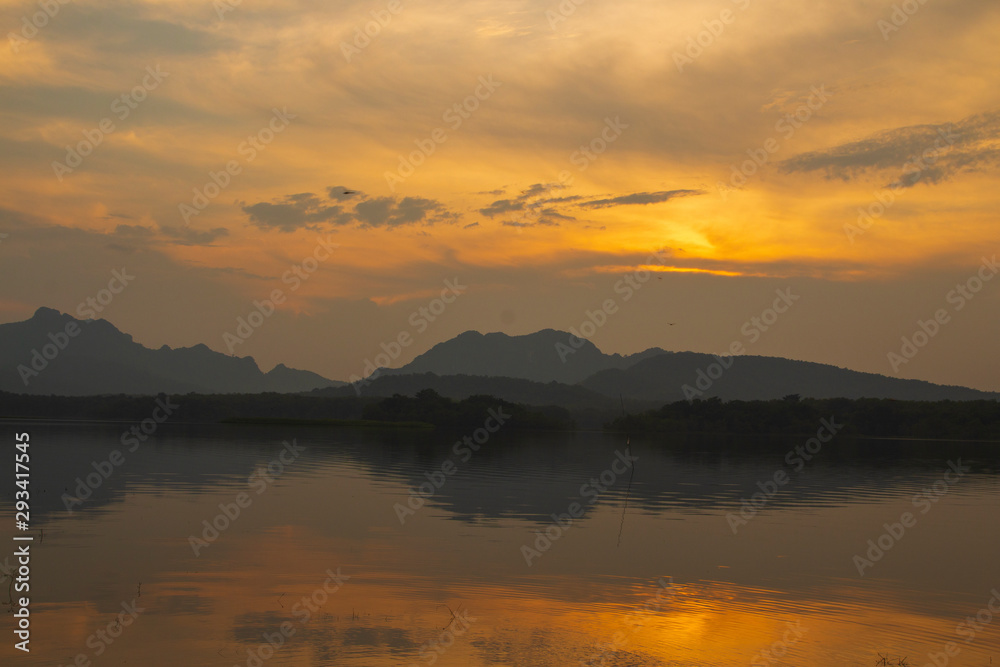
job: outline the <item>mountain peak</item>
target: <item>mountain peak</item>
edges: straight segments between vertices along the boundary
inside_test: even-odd
[[[43,306],[38,308],[32,316],[31,320],[47,321],[60,320],[64,319],[69,316],[60,312],[61,311]]]
[[[578,338],[570,333],[553,329],[544,329],[530,334],[512,335],[501,332],[482,333],[471,330],[436,345],[401,368],[389,370],[389,374],[421,374],[487,376],[516,378],[547,382],[552,381],[574,384],[601,370],[626,368],[639,360],[633,356],[605,355],[589,340]]]

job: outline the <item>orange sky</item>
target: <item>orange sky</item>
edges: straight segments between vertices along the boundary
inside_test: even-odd
[[[892,375],[887,356],[1000,246],[995,181],[1000,120],[998,6],[986,0],[930,1],[894,29],[892,2],[753,0],[581,3],[572,13],[546,1],[409,3],[355,2],[79,2],[64,4],[35,31],[36,3],[0,2],[8,44],[0,50],[0,117],[0,321],[23,320],[42,304],[68,312],[106,285],[114,268],[127,267],[138,278],[101,314],[148,346],[205,344],[227,352],[222,335],[278,287],[288,300],[236,353],[254,356],[265,370],[279,362],[342,379],[361,370],[451,278],[469,285],[467,292],[418,337],[398,363],[466,329],[515,333],[575,327],[655,250],[666,253],[661,277],[592,337],[604,351],[629,353],[651,346],[721,353],[740,336],[741,324],[768,306],[773,289],[793,285],[804,297],[749,353],[783,355]],[[997,390],[1000,286],[989,282],[898,375]],[[281,277],[313,252],[321,238],[339,248],[295,289]],[[859,234],[858,208],[878,212],[878,196],[891,203]]]

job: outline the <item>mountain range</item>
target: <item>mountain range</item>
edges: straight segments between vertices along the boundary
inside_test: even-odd
[[[400,368],[382,370],[352,385],[281,365],[264,374],[252,358],[229,356],[199,344],[188,348],[146,348],[105,320],[81,320],[43,306],[27,321],[0,325],[0,390],[14,393],[72,395],[184,393],[310,393],[321,396],[372,396],[411,395],[427,387],[454,399],[483,393],[530,405],[559,405],[581,409],[613,409],[622,397],[634,408],[652,407],[683,399],[716,397],[726,400],[768,400],[794,394],[816,398],[884,398],[900,400],[956,400],[999,399],[998,393],[859,372],[830,365],[775,357],[751,356],[721,357],[697,352],[670,352],[656,347],[632,355],[604,354],[591,342],[551,328],[522,336],[469,331],[436,345]]]
[[[221,393],[300,392],[346,384],[326,379],[310,371],[296,370],[279,365],[265,374],[251,357],[232,357],[212,350],[202,344],[186,348],[161,347],[154,350],[140,344],[105,320],[79,320],[53,309],[42,307],[29,320],[0,325],[0,390],[16,393],[66,395],[188,393]]]
[[[388,396],[397,393],[410,395],[421,388],[432,388],[442,395],[458,399],[477,393],[489,393],[509,401],[538,405],[552,404],[579,407],[609,406],[617,403],[619,397],[633,402],[634,407],[659,405],[680,400],[718,397],[724,400],[770,400],[794,394],[816,398],[885,398],[899,400],[975,400],[1000,398],[998,393],[855,371],[825,364],[772,357],[743,355],[728,358],[697,352],[669,352],[656,347],[628,356],[604,354],[589,341],[577,338],[568,333],[549,329],[521,336],[470,331],[437,345],[399,369],[382,369],[365,381],[343,388],[321,390],[322,394]]]

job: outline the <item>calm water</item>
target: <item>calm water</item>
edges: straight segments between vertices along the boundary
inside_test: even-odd
[[[3,430],[13,460],[13,433],[26,429],[32,435],[32,527],[44,530],[31,549],[31,655],[13,649],[13,617],[2,616],[1,664],[70,665],[78,656],[94,665],[574,665],[873,665],[880,653],[918,667],[936,654],[949,665],[1000,666],[1000,614],[994,622],[987,603],[1000,608],[1000,489],[1000,445],[834,439],[800,467],[784,458],[804,438],[661,441],[634,437],[631,450],[637,458],[630,489],[621,436],[497,433],[476,452],[451,449],[462,434],[335,431],[311,428],[165,425],[132,453],[119,443],[125,424],[4,424]],[[118,448],[125,459],[90,497],[66,511],[62,494],[79,495],[76,484]],[[13,545],[13,462],[0,477],[0,540]],[[732,515],[780,470],[789,477],[756,514],[737,526]],[[860,576],[856,562],[879,537],[890,548]],[[429,475],[441,483],[422,506],[411,494]],[[908,511],[912,518],[897,539],[884,533]],[[203,520],[225,528],[210,542]],[[550,515],[579,515],[561,529]],[[241,513],[234,521],[220,516],[220,505]],[[969,472],[944,474],[959,459]],[[281,443],[293,441],[305,449],[296,455]],[[929,488],[935,502],[914,497]],[[134,604],[136,618],[118,614]],[[958,625],[971,615],[977,626]]]

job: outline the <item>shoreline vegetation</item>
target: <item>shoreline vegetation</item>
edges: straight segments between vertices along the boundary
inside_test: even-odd
[[[177,422],[299,426],[338,428],[428,430],[437,428],[466,430],[479,427],[488,409],[499,409],[511,415],[510,430],[555,431],[600,430],[633,434],[690,435],[799,435],[813,432],[821,419],[833,417],[845,426],[840,435],[886,439],[941,439],[979,441],[1000,441],[1000,402],[991,400],[965,401],[900,401],[888,399],[810,399],[792,395],[777,400],[724,402],[717,398],[673,402],[654,409],[621,414],[596,415],[581,408],[517,404],[483,394],[459,400],[447,398],[428,388],[413,396],[369,397],[322,397],[299,394],[189,394],[168,396],[177,408]],[[97,396],[41,396],[0,392],[0,420],[26,419],[60,421],[133,421],[147,418],[157,397],[125,395]]]
[[[734,401],[724,402],[717,398],[669,403],[660,408],[617,418],[606,424],[605,429],[633,433],[659,433],[692,434],[698,433],[799,435],[814,432],[821,419],[833,419],[845,425],[839,435],[873,438],[908,439],[939,439],[981,441],[1000,441],[1000,402],[992,400],[952,401],[902,401],[890,399],[807,399],[791,394],[781,399],[762,401]]]
[[[355,419],[305,419],[274,417],[235,417],[222,420],[218,423],[229,424],[258,425],[307,426],[339,428],[408,429],[435,429],[434,423],[419,421],[390,421]]]

